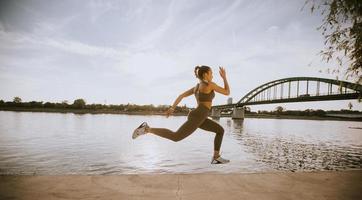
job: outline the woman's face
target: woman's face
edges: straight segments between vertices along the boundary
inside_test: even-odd
[[[211,68],[209,71],[208,69],[208,72],[204,74],[204,79],[209,82],[212,81],[213,75]]]

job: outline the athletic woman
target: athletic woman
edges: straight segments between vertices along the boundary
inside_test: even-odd
[[[144,121],[139,127],[135,129],[132,138],[134,139],[139,136],[148,133],[152,133],[161,137],[177,142],[185,138],[194,132],[198,128],[215,133],[214,144],[214,153],[211,160],[211,164],[222,164],[230,162],[220,156],[220,149],[224,133],[224,128],[219,124],[208,117],[212,104],[212,100],[215,95],[214,91],[226,95],[230,95],[230,89],[226,77],[226,73],[224,67],[219,67],[219,73],[224,82],[224,88],[220,87],[216,83],[212,82],[213,72],[209,66],[196,66],[194,70],[195,76],[199,79],[199,83],[194,87],[191,88],[178,96],[173,104],[166,112],[166,117],[173,113],[179,102],[184,98],[194,94],[196,98],[198,105],[197,107],[188,113],[187,121],[182,124],[176,132],[165,128],[157,128],[151,127]]]

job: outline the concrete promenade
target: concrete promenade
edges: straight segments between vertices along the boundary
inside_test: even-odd
[[[0,199],[4,200],[9,199],[29,199],[33,200],[44,199],[50,200],[55,199],[139,199],[165,200],[180,199],[199,200],[250,199],[254,200],[265,199],[273,199],[277,200],[290,199],[313,199],[317,200],[332,199],[362,199],[362,170],[354,170],[352,171],[296,172],[259,173],[247,174],[211,174],[207,173],[199,174],[148,174],[91,176],[81,175],[37,176],[0,176]]]

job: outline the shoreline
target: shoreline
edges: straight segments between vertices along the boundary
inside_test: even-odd
[[[362,117],[360,118],[354,118],[340,117],[324,116],[326,117],[310,116],[303,116],[285,115],[279,115],[281,116],[273,115],[253,115],[255,114],[247,115],[246,113],[245,118],[256,118],[275,119],[292,119],[311,120],[324,120],[343,121],[362,121]]]
[[[0,176],[0,199],[74,199],[153,199],[157,200],[170,199],[233,199],[237,200],[242,199],[339,199],[362,199],[362,170],[352,170],[350,171],[329,171],[307,172],[279,172],[244,174],[237,173],[223,174],[153,174],[97,175],[93,176],[87,175],[61,175],[39,176],[13,175],[15,176]]]
[[[165,116],[164,112],[155,112],[151,111],[147,112],[143,111],[134,111],[130,112],[126,111],[106,110],[88,110],[84,109],[80,110],[72,109],[62,109],[64,110],[56,109],[50,109],[28,108],[0,108],[0,111],[4,111],[25,112],[35,112],[58,113],[62,113],[85,114],[115,114],[138,115],[158,115]],[[245,118],[253,118],[276,119],[290,119],[313,120],[321,120],[344,121],[362,121],[362,117],[349,118],[347,117],[325,116],[326,117],[312,116],[304,116],[286,115],[282,115],[276,116],[278,115],[258,114],[245,114]],[[170,116],[187,116],[187,113],[174,113]],[[221,115],[221,117],[232,117],[229,115]]]

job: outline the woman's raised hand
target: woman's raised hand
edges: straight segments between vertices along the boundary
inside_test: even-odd
[[[226,79],[226,73],[224,67],[219,66],[221,67],[219,67],[219,72],[220,76],[224,79]]]

